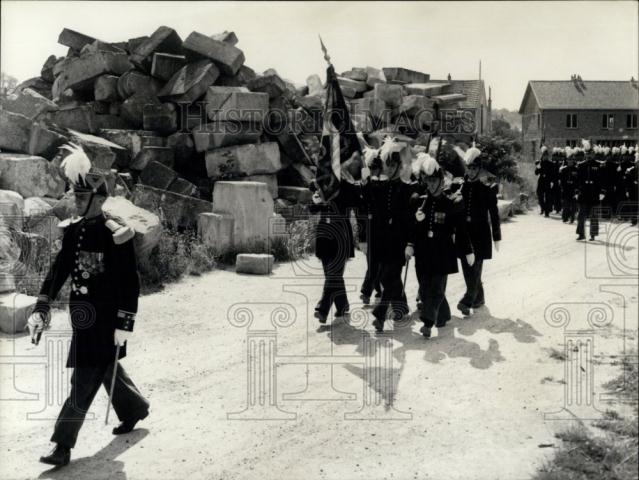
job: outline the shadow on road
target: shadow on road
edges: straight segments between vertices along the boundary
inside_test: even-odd
[[[38,478],[43,479],[63,480],[75,478],[80,479],[90,478],[94,479],[125,480],[127,477],[124,471],[124,462],[114,460],[120,455],[146,437],[149,432],[147,429],[136,429],[130,434],[123,436],[115,436],[111,442],[91,457],[85,457],[75,460],[72,458],[71,462],[66,467],[49,469],[41,473]]]

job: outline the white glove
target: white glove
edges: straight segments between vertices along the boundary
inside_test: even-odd
[[[416,218],[418,222],[422,222],[425,218],[425,215],[423,211],[422,210],[418,210],[415,214],[415,218]]]
[[[554,184],[553,182],[550,182],[550,188],[553,188]]]
[[[45,325],[43,314],[40,312],[33,312],[29,317],[27,321],[27,325],[30,335],[31,339],[31,343],[36,345],[39,343],[40,335],[44,328],[44,323]]]
[[[115,329],[114,334],[114,344],[117,345],[124,346],[125,342],[130,338],[133,332],[131,331],[127,331],[119,329]]]
[[[365,242],[360,242],[358,245],[359,250],[365,253],[367,252],[367,243]]]
[[[472,253],[467,255],[466,254],[466,258],[468,265],[472,267],[474,265],[475,261],[475,257],[474,253]]]
[[[318,204],[322,203],[322,199],[319,193],[317,192],[315,192],[312,197],[312,200],[314,204]]]
[[[366,183],[369,178],[370,178],[371,174],[371,172],[369,168],[365,166],[361,170],[361,179],[362,183]]]
[[[414,247],[410,245],[407,245],[405,249],[405,258],[407,261],[411,259],[410,258],[414,256]]]
[[[497,252],[499,252],[500,248],[500,241],[494,241],[494,247]]]
[[[599,200],[602,201],[604,199],[605,195],[603,194],[599,194]]]

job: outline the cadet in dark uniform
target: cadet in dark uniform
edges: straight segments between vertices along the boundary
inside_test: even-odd
[[[401,276],[405,263],[405,250],[413,223],[409,207],[410,198],[413,190],[411,186],[400,179],[401,160],[399,154],[400,147],[395,147],[393,140],[387,138],[380,150],[383,172],[378,182],[367,181],[363,188],[365,202],[370,205],[372,217],[370,228],[369,253],[380,262],[380,281],[382,289],[382,298],[373,310],[374,320],[373,325],[378,332],[382,331],[389,308],[395,320],[399,320],[409,312]]]
[[[466,260],[465,256],[461,256],[462,269],[466,285],[466,292],[456,307],[465,315],[469,315],[472,308],[478,308],[485,304],[484,290],[481,277],[484,260],[492,259],[492,243],[498,251],[501,238],[500,220],[497,205],[497,192],[495,187],[486,185],[479,179],[482,166],[480,149],[473,147],[467,151],[467,174],[461,190],[464,202],[465,214],[465,226],[470,238],[474,254],[474,264],[470,265]]]
[[[566,147],[564,165],[561,166],[559,172],[559,183],[561,188],[562,204],[562,219],[563,223],[574,223],[577,207],[576,191],[577,185],[577,170],[574,163],[573,151],[570,147]]]
[[[639,203],[638,178],[639,173],[637,167],[639,160],[639,151],[634,151],[634,163],[625,170],[624,178],[625,188],[625,196],[628,206],[630,221],[633,226],[636,226],[638,222],[639,212],[638,201]],[[629,150],[629,154],[633,155],[633,149],[632,146]]]
[[[578,236],[577,240],[585,240],[585,227],[586,219],[590,218],[590,240],[593,241],[598,234],[599,218],[599,211],[604,194],[602,187],[602,166],[593,156],[590,143],[582,140],[584,147],[583,149],[576,148],[575,159],[577,162],[577,194],[579,206],[578,223],[576,232]]]
[[[347,260],[354,257],[354,238],[350,218],[351,209],[359,209],[362,203],[361,194],[361,188],[353,176],[358,176],[362,166],[359,152],[354,152],[350,159],[341,165],[341,174],[340,189],[336,198],[329,202],[323,202],[318,192],[314,192],[313,199],[314,204],[309,206],[310,213],[320,213],[320,218],[316,228],[316,255],[321,261],[325,278],[322,295],[315,308],[315,316],[321,324],[326,323],[332,304],[336,307],[335,318],[347,316],[350,310],[343,277]]]
[[[415,256],[421,302],[420,318],[424,324],[421,329],[423,336],[429,339],[433,326],[442,327],[451,319],[450,308],[445,294],[448,275],[458,272],[457,255],[458,251],[465,256],[469,266],[474,264],[473,248],[466,231],[465,212],[463,198],[460,192],[450,195],[445,191],[444,171],[433,157],[425,153],[420,153],[415,160],[413,169],[421,184],[425,186],[426,195],[413,194],[412,205],[419,205],[414,214],[415,222],[411,241],[406,248],[406,257]]]
[[[537,187],[537,195],[541,211],[547,218],[552,210],[552,198],[553,164],[549,156],[548,151],[546,146],[541,146],[541,159],[536,163],[535,174],[539,176]]]
[[[108,194],[104,178],[100,174],[89,173],[91,162],[79,147],[67,147],[73,152],[62,161],[62,167],[73,188],[77,210],[81,217],[76,220],[64,222],[64,233],[61,249],[42,286],[34,312],[28,320],[33,342],[37,343],[48,318],[50,307],[68,277],[72,280],[69,307],[73,333],[66,367],[74,369],[71,381],[71,392],[58,417],[51,440],[57,444],[50,454],[40,458],[41,462],[54,465],[67,465],[70,459],[70,449],[74,447],[85,416],[100,386],[109,391],[113,369],[117,368],[112,404],[122,423],[113,430],[114,434],[129,433],[137,422],[148,415],[149,403],[141,394],[120,364],[115,362],[116,344],[121,346],[118,358],[126,356],[126,341],[132,332],[138,304],[139,282],[131,230],[105,218],[101,208]]]
[[[618,211],[619,204],[623,197],[623,173],[621,165],[621,148],[614,146],[611,150],[611,154],[606,156],[605,160],[602,164],[603,169],[602,176],[602,185],[606,192],[602,204],[605,208],[604,212],[606,218],[615,218],[619,212]]]
[[[552,208],[557,213],[561,213],[562,208],[561,195],[561,189],[559,181],[559,170],[563,162],[564,157],[562,149],[557,149],[553,148],[551,159],[552,164],[550,189],[551,189]]]

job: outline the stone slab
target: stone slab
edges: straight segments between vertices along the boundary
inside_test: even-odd
[[[93,90],[95,81],[100,75],[107,74],[121,75],[133,67],[126,54],[122,53],[104,52],[92,53],[73,59],[60,74],[57,79],[60,83],[59,87],[61,91],[68,88],[81,90],[86,89]]]
[[[180,103],[193,103],[205,94],[208,87],[214,83],[219,75],[219,69],[209,60],[202,60],[197,62],[188,64],[183,67],[175,73],[158,94],[162,98]]]
[[[388,67],[382,69],[387,82],[406,84],[415,83],[425,83],[429,81],[431,75],[420,72],[400,67]]]
[[[174,164],[174,152],[172,148],[160,146],[143,146],[138,154],[132,161],[129,166],[130,169],[140,171],[145,169],[149,163],[154,162],[160,163],[167,167],[172,168]]]
[[[45,159],[41,157],[22,154],[0,153],[0,189],[13,190],[24,197],[45,196],[59,198],[64,194],[65,182],[55,166]]]
[[[268,94],[261,92],[237,91],[227,91],[229,87],[209,87],[206,96],[206,109],[208,118],[215,121],[225,121],[246,122],[261,123],[268,113],[269,107],[269,98]]]
[[[214,179],[219,178],[260,174],[271,174],[276,172],[281,169],[280,153],[277,143],[268,142],[260,144],[252,144],[221,148],[207,152],[205,157],[207,172],[209,177]]]
[[[137,184],[134,190],[132,199],[135,204],[156,213],[162,218],[162,222],[170,228],[183,228],[197,230],[197,220],[200,213],[207,212],[211,212],[213,209],[212,203],[207,201],[196,198],[158,189],[141,184]]]
[[[213,248],[218,254],[227,251],[233,247],[234,241],[233,235],[234,229],[234,218],[230,215],[220,214],[209,212],[199,213],[197,224],[199,237],[204,244]]]
[[[267,93],[269,95],[269,99],[274,99],[283,95],[283,93],[287,91],[286,83],[276,74],[272,74],[270,75],[265,75],[257,77],[248,82],[247,86],[250,91]]]
[[[165,53],[153,53],[153,55],[150,74],[154,77],[165,82],[169,81],[173,75],[183,67],[186,63],[186,57],[183,55],[177,55]]]
[[[31,119],[35,119],[41,115],[49,111],[55,111],[59,108],[57,104],[30,88],[26,88],[18,92],[9,94],[5,97],[0,97],[0,108],[7,111],[23,115]]]
[[[212,122],[193,129],[192,134],[195,150],[199,152],[204,152],[218,148],[257,142],[262,134],[261,125],[243,122],[238,123],[230,122]]]
[[[0,109],[0,150],[18,152],[27,152],[31,133],[30,132],[32,123],[26,116]]]
[[[193,32],[184,40],[183,47],[188,54],[193,54],[194,58],[204,58],[212,60],[225,75],[236,75],[245,60],[244,54],[241,50],[226,42],[217,40],[197,32]]]
[[[150,161],[141,172],[138,180],[145,185],[164,190],[168,190],[170,186],[177,178],[177,174],[169,167],[157,161]]]
[[[269,254],[238,254],[236,257],[236,273],[240,273],[260,275],[269,275],[272,271],[274,260],[274,256]]]
[[[132,40],[129,40],[129,48],[135,47],[131,54],[131,60],[133,64],[147,71],[151,68],[153,54],[157,52],[181,55],[183,53],[182,44],[182,40],[175,30],[166,26],[160,26],[150,37],[144,38],[132,45]]]
[[[18,334],[23,332],[26,326],[28,318],[33,311],[38,298],[18,293],[5,293],[0,295],[0,331],[7,334]]]

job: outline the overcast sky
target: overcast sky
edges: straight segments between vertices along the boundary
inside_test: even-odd
[[[456,79],[478,78],[481,58],[482,76],[492,88],[494,108],[518,109],[528,79],[569,79],[571,74],[578,73],[586,80],[625,80],[638,75],[638,3],[634,1],[574,2],[397,2],[393,3],[377,2],[270,2],[35,2],[2,0],[1,5],[1,69],[21,80],[39,75],[41,66],[49,54],[66,55],[66,47],[57,44],[57,36],[65,26],[105,41],[113,42],[150,34],[161,24],[174,28],[183,39],[194,30],[209,35],[225,30],[233,30],[239,39],[238,47],[244,51],[247,65],[260,72],[272,66],[284,77],[301,84],[312,73],[323,74],[325,66],[316,35],[321,34],[338,72],[357,66],[393,67],[400,66],[429,73],[433,79],[446,77],[449,72]]]

